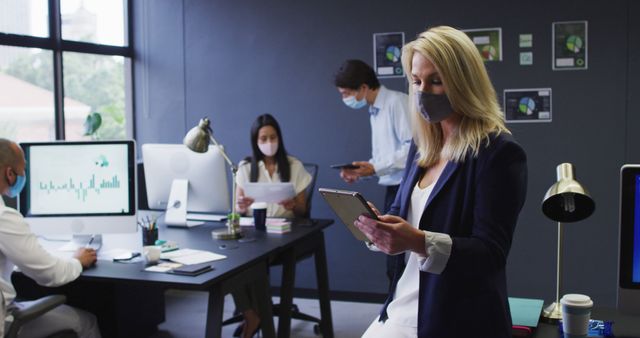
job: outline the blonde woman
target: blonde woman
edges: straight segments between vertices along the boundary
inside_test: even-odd
[[[411,148],[403,179],[398,194],[389,214],[380,216],[378,221],[362,216],[355,223],[375,245],[374,249],[396,256],[397,266],[391,291],[379,317],[374,320],[363,337],[422,337],[437,338],[478,337],[511,338],[511,321],[507,297],[505,266],[518,216],[525,200],[527,183],[526,155],[505,126],[504,119],[482,60],[474,44],[462,31],[443,26],[429,29],[403,48],[402,62],[409,80],[414,144]]]

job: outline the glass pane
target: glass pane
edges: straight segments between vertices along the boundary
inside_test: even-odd
[[[63,73],[65,98],[65,135],[67,140],[94,139],[104,140],[113,139],[122,139],[126,138],[125,95],[125,58],[120,56],[108,56],[68,52],[64,52],[63,57]],[[89,114],[98,113],[101,121],[95,131],[85,129],[85,122]]]
[[[126,39],[125,0],[61,0],[62,30],[62,39],[69,40],[119,46],[125,46],[127,42]]]
[[[6,138],[17,141],[46,141],[55,139],[54,105],[52,52],[31,48],[0,46],[0,97],[0,137]]]
[[[0,0],[0,32],[13,34],[28,35],[40,37],[48,37],[48,0]]]

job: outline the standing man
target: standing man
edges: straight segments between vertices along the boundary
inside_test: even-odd
[[[359,167],[355,169],[341,169],[340,176],[346,183],[353,183],[361,177],[378,176],[378,183],[386,188],[383,213],[387,213],[395,198],[404,170],[412,138],[409,122],[408,96],[401,92],[390,90],[381,85],[373,69],[367,64],[360,60],[346,60],[334,76],[334,83],[342,97],[344,104],[353,109],[359,109],[368,105],[370,118],[372,141],[372,155],[370,161],[355,161],[351,164]],[[387,260],[387,274],[391,282],[393,278],[393,259],[389,256]]]
[[[7,315],[11,315],[12,309],[21,307],[21,302],[15,302],[16,292],[11,282],[11,275],[15,266],[39,284],[52,287],[66,284],[76,279],[81,273],[83,269],[92,266],[96,261],[96,253],[94,249],[81,248],[74,254],[73,258],[65,259],[54,256],[45,250],[39,243],[21,214],[16,210],[5,205],[0,197],[0,291],[3,295]],[[43,337],[59,331],[70,329],[76,332],[79,337],[101,337],[95,316],[85,311],[65,305],[62,305],[23,325],[18,336],[22,338],[29,337]],[[14,142],[0,138],[0,193],[11,198],[16,197],[21,191],[25,184],[25,172],[26,162],[21,148]]]

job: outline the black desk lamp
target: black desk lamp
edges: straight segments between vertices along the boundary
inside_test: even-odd
[[[561,306],[559,302],[562,285],[562,278],[561,274],[562,268],[563,223],[568,223],[580,221],[590,216],[593,212],[595,208],[595,204],[584,186],[575,180],[573,165],[569,163],[563,163],[557,166],[557,182],[550,187],[545,196],[542,203],[542,211],[549,219],[558,222],[557,257],[557,278],[556,301],[544,309],[543,317],[549,321],[559,321],[562,317],[562,313]]]
[[[222,146],[220,146],[213,136],[213,133],[211,128],[209,119],[205,117],[199,121],[198,125],[192,128],[186,135],[183,140],[183,144],[191,150],[195,152],[202,153],[207,152],[210,142],[219,147],[220,151],[231,170],[232,174],[232,210],[227,220],[227,228],[221,231],[215,229],[212,233],[212,237],[219,239],[237,239],[242,237],[239,227],[239,216],[236,212],[236,174],[238,169],[229,158]]]

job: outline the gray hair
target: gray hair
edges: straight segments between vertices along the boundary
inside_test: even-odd
[[[16,144],[12,141],[4,138],[0,138],[0,168],[3,168],[7,166],[15,166],[18,161],[18,155],[13,145]]]

